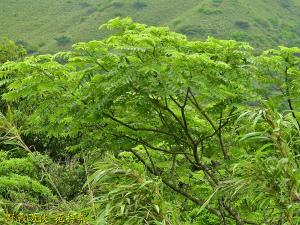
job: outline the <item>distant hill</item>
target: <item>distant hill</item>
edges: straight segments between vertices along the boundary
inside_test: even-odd
[[[209,36],[225,39],[233,39],[250,42],[257,47],[273,47],[279,45],[300,46],[300,0],[294,0],[170,0],[0,0],[0,36],[6,36],[26,46],[31,52],[38,51],[45,53],[69,48],[72,43],[104,37],[106,33],[98,30],[99,25],[104,23],[110,19],[119,16],[123,17],[130,16],[136,21],[152,25],[165,25],[170,26],[172,30],[185,34],[191,38],[205,38]]]

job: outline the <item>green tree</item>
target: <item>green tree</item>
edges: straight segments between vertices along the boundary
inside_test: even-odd
[[[103,26],[116,32],[113,36],[103,40],[76,44],[70,52],[30,57],[21,62],[10,62],[2,65],[1,76],[9,78],[8,92],[2,95],[9,104],[13,105],[16,123],[22,126],[26,134],[49,138],[63,139],[65,150],[76,152],[83,159],[89,157],[89,165],[113,156],[112,162],[99,166],[86,185],[95,204],[103,209],[92,212],[101,221],[132,224],[142,220],[151,223],[156,220],[163,224],[227,224],[293,224],[299,221],[298,147],[299,131],[296,97],[298,93],[299,60],[296,48],[284,48],[269,51],[257,57],[252,54],[252,48],[246,43],[219,40],[211,38],[205,41],[189,41],[185,36],[172,32],[167,28],[151,27],[136,23],[129,19],[116,18]],[[156,190],[156,185],[162,185],[160,191],[168,192],[162,198],[166,204],[160,204],[162,199],[158,196],[148,205],[142,208],[143,201],[149,200],[149,190]],[[180,216],[171,217],[164,209],[170,203],[181,208]],[[134,207],[123,200],[118,204],[119,198],[129,195],[129,200],[138,199],[138,206]],[[148,210],[150,217],[142,217],[139,210]],[[113,219],[108,212],[122,211]],[[108,205],[108,199],[113,199],[116,207]],[[103,184],[104,190],[99,190],[100,182],[108,182]],[[126,217],[125,212],[138,217]],[[129,187],[133,191],[128,193],[125,187]],[[162,214],[156,212],[162,207]],[[113,187],[112,192],[106,187]],[[279,87],[282,91],[277,93]]]

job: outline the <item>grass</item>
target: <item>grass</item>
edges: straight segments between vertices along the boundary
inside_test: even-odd
[[[106,37],[106,32],[98,30],[99,25],[116,16],[130,16],[136,21],[153,25],[165,25],[170,26],[172,30],[184,33],[191,38],[205,38],[209,36],[225,39],[236,39],[249,42],[256,47],[274,47],[278,45],[300,46],[300,2],[296,0],[250,0],[245,5],[245,0],[123,0],[53,0],[49,1],[43,0],[0,0],[0,36],[5,36],[25,45],[33,53],[37,51],[42,53],[68,49],[73,43]]]

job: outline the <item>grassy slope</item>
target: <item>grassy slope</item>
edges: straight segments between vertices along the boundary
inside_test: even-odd
[[[105,36],[105,33],[98,31],[99,25],[116,16],[130,16],[139,22],[155,25],[168,25],[174,30],[186,34],[192,38],[205,38],[210,35],[220,38],[232,38],[240,40],[249,41],[254,45],[268,47],[280,44],[289,45],[300,45],[300,2],[295,0],[179,0],[66,0],[0,0],[0,36],[7,36],[12,39],[27,43],[34,49],[38,49],[42,52],[52,52],[61,49],[66,49],[73,43],[80,41],[85,41]],[[55,39],[63,36],[67,37],[71,42],[60,46]]]

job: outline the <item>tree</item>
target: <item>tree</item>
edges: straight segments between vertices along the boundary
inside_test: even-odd
[[[66,148],[78,152],[82,158],[91,153],[95,161],[103,159],[103,155],[113,155],[117,162],[130,168],[139,165],[147,175],[147,179],[159,179],[163,185],[163,189],[175,194],[176,200],[169,196],[166,201],[180,203],[183,212],[180,219],[189,223],[209,223],[204,218],[207,213],[214,223],[229,224],[257,224],[292,223],[300,219],[297,213],[299,197],[297,144],[299,137],[299,128],[296,109],[292,97],[297,95],[297,84],[285,77],[292,75],[296,81],[299,71],[297,49],[288,49],[274,50],[257,57],[252,54],[252,48],[246,43],[242,43],[231,40],[225,41],[210,38],[205,41],[188,41],[185,36],[172,32],[167,28],[150,27],[136,23],[129,19],[116,19],[107,22],[103,27],[118,31],[118,33],[104,40],[75,44],[71,52],[29,57],[22,62],[4,64],[1,72],[10,78],[9,91],[2,96],[9,103],[14,105],[17,123],[21,125],[27,134],[66,139]],[[274,67],[284,77],[285,84],[281,98],[287,99],[289,111],[285,111],[278,105],[264,99],[276,97],[276,92],[268,93],[280,75],[271,80],[264,75]],[[102,173],[99,168],[89,182],[101,181],[104,176],[116,176],[110,173]],[[267,82],[262,91],[257,86],[262,80]],[[188,219],[183,215],[193,209]],[[133,181],[123,177],[131,186]],[[285,52],[290,56],[286,62]],[[166,219],[160,215],[158,220]],[[135,191],[139,197],[142,193]],[[118,189],[118,184],[112,184]]]

